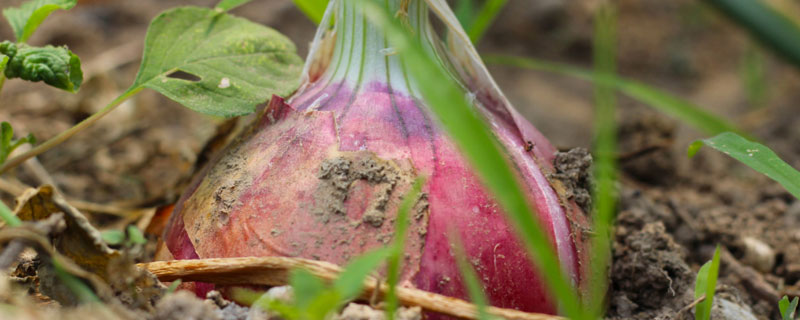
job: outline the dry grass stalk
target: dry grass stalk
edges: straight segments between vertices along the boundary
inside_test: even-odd
[[[331,280],[336,279],[342,268],[330,263],[297,258],[275,257],[243,257],[241,258],[228,258],[162,261],[140,264],[139,266],[153,273],[162,281],[173,281],[179,279],[186,281],[197,281],[225,285],[257,285],[278,286],[288,284],[288,277],[290,270],[302,268],[325,280]],[[477,319],[476,306],[466,301],[411,288],[398,287],[396,293],[401,304],[408,306],[418,306],[426,310],[466,319]],[[544,314],[528,313],[515,310],[492,307],[487,307],[487,313],[507,319],[530,320],[562,320],[566,318]],[[365,292],[363,296],[368,297],[377,289],[377,280],[373,277],[368,277],[364,283]],[[384,282],[380,286],[380,292],[385,294],[388,286]]]

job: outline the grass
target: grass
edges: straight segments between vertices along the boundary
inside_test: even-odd
[[[586,305],[591,315],[596,318],[602,315],[603,307],[603,301],[607,288],[607,269],[610,253],[610,240],[611,228],[615,214],[617,198],[615,187],[616,175],[616,163],[615,159],[617,151],[616,127],[616,88],[607,81],[597,81],[595,85],[594,135],[595,139],[594,152],[594,170],[595,186],[593,203],[595,212],[594,223],[595,236],[591,244],[592,259],[591,264],[591,272],[588,276],[592,279],[589,300]],[[617,15],[615,7],[608,2],[595,12],[594,57],[595,78],[614,78],[616,73],[616,25]]]

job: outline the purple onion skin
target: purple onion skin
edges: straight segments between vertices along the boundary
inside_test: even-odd
[[[412,210],[400,284],[466,300],[468,296],[462,282],[450,240],[452,233],[459,237],[492,305],[532,312],[556,314],[557,307],[500,207],[490,196],[456,146],[434,119],[428,107],[404,90],[395,90],[388,81],[338,81],[317,74],[286,102],[275,96],[257,122],[221,154],[178,201],[164,236],[165,248],[159,254],[160,259],[186,259],[255,256],[285,256],[323,260],[342,265],[360,254],[387,245],[394,237],[394,220],[399,204],[417,177],[426,177],[423,195]],[[583,213],[572,203],[559,196],[545,176],[552,168],[555,149],[530,123],[486,107],[496,103],[486,95],[476,95],[476,108],[490,123],[537,216],[557,252],[563,268],[574,283],[582,287],[586,254],[581,228],[587,224]],[[213,286],[202,284],[193,288],[201,296]]]

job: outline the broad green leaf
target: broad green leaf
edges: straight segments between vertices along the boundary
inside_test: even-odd
[[[152,21],[147,33],[142,63],[137,77],[129,91],[144,87],[153,89],[193,110],[206,114],[229,117],[252,113],[257,105],[264,102],[273,94],[285,96],[293,92],[298,85],[302,61],[297,55],[294,44],[287,38],[274,30],[252,22],[207,8],[191,7],[181,7],[164,12]],[[178,71],[192,75],[196,81],[169,76]]]
[[[311,20],[316,24],[319,24],[321,21],[327,6],[329,0],[293,0],[296,6]]]
[[[326,289],[325,284],[318,278],[305,269],[299,269],[292,271],[289,282],[294,291],[295,304],[298,308],[303,309],[307,308],[316,297],[323,293]]]
[[[396,287],[400,275],[401,263],[405,250],[405,243],[407,238],[408,218],[408,213],[416,202],[424,184],[424,178],[417,178],[413,185],[411,190],[405,195],[397,213],[395,225],[395,238],[391,246],[392,250],[387,263],[387,280],[389,288],[385,298],[386,304],[386,318],[390,320],[394,319],[395,312],[398,306],[398,301],[396,293]]]
[[[357,297],[362,291],[364,281],[368,275],[374,271],[392,252],[390,247],[378,249],[364,254],[356,258],[346,265],[343,271],[336,280],[333,285],[336,292],[338,292],[343,302],[351,300]]]
[[[699,303],[695,307],[695,320],[708,320],[710,317],[711,309],[713,305],[713,300],[715,292],[719,269],[720,251],[720,247],[717,246],[712,260],[703,265],[698,272],[695,285],[695,298],[697,299],[705,295],[705,300]]]
[[[593,204],[596,215],[593,231],[596,235],[592,239],[591,246],[592,258],[589,278],[594,280],[591,284],[591,290],[587,305],[594,318],[601,318],[603,307],[603,298],[607,290],[607,269],[611,248],[610,233],[616,211],[617,197],[616,192],[616,158],[617,150],[616,97],[617,93],[615,87],[605,82],[594,82],[595,107],[594,118],[594,132],[595,142],[593,154],[595,160],[594,167],[594,176],[595,180]],[[595,11],[594,57],[595,73],[600,77],[614,77],[616,73],[616,37],[617,13],[611,2],[607,2]]]
[[[709,134],[717,134],[727,131],[745,134],[729,122],[704,110],[688,101],[668,93],[642,83],[617,76],[598,76],[594,72],[568,65],[530,58],[496,55],[483,56],[485,61],[492,64],[501,64],[524,68],[549,72],[570,76],[585,80],[612,86],[626,95],[668,115],[675,117],[681,121]]]
[[[798,305],[798,297],[794,297],[794,298],[790,303],[787,296],[784,296],[779,303],[779,307],[781,315],[783,320],[794,320],[796,313]]]
[[[55,47],[51,46],[39,47],[34,47],[23,43],[17,44],[6,41],[0,43],[0,54],[10,57],[4,70],[4,74],[8,79],[17,78],[35,82],[42,81],[54,87],[71,92],[77,92],[82,82],[83,78],[80,59],[66,47]]]
[[[386,10],[375,2],[381,0],[361,0],[366,6],[368,18],[384,31],[390,43],[397,51],[404,61],[404,66],[417,84],[425,101],[476,171],[481,179],[502,206],[508,218],[514,226],[530,255],[531,260],[538,268],[541,274],[546,274],[545,283],[566,314],[574,319],[583,319],[583,313],[576,292],[565,276],[555,252],[548,237],[541,227],[525,196],[515,175],[509,167],[505,156],[488,126],[473,110],[459,86],[449,75],[409,33],[400,22],[393,18],[394,13]]]
[[[777,156],[774,152],[764,145],[750,141],[734,133],[726,132],[711,138],[696,141],[689,147],[688,154],[691,157],[704,145],[711,147],[728,155],[781,184],[786,190],[800,200],[800,172],[793,168]]]
[[[77,0],[30,0],[17,7],[7,8],[3,10],[3,14],[6,18],[11,26],[18,42],[22,43],[26,42],[33,33],[44,20],[54,11],[60,9],[67,10],[72,8],[77,4]]]
[[[800,26],[764,1],[760,0],[708,0],[707,2],[746,29],[754,36],[800,69]]]
[[[122,244],[125,239],[125,235],[122,231],[116,230],[109,230],[101,233],[101,238],[102,236],[103,241],[110,245],[117,245]]]
[[[232,9],[252,1],[253,0],[222,0],[217,4],[216,8],[224,11],[228,11]]]

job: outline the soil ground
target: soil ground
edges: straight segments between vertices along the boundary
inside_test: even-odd
[[[706,149],[690,160],[685,156],[687,145],[703,134],[630,99],[620,95],[620,210],[617,221],[608,316],[614,319],[688,319],[691,314],[684,309],[692,303],[695,273],[711,256],[716,243],[724,250],[714,319],[736,319],[750,313],[759,319],[776,319],[779,297],[800,295],[800,203],[777,184],[717,152]],[[733,121],[767,144],[795,168],[800,168],[800,117],[796,116],[800,79],[798,71],[757,45],[742,31],[697,0],[620,0],[618,57],[620,73],[678,95]],[[203,148],[227,122],[196,114],[148,90],[89,129],[38,158],[42,171],[33,166],[24,166],[5,177],[3,200],[12,201],[15,186],[54,183],[69,198],[121,207],[151,207],[173,203],[197,166],[207,158]],[[86,83],[77,96],[21,81],[8,81],[0,97],[0,120],[11,122],[18,133],[33,133],[41,142],[68,128],[104,106],[134,79],[147,23],[161,11],[190,1],[141,0],[137,1],[83,0],[73,11],[54,13],[30,41],[34,44],[66,44],[83,59]],[[539,0],[531,1],[512,0],[479,46],[480,52],[523,55],[589,67],[591,62],[592,11],[596,1]],[[591,146],[592,85],[576,79],[508,67],[489,66],[498,82],[517,108],[561,150]],[[256,1],[232,12],[272,27],[294,39],[303,57],[315,28],[288,0]],[[742,75],[744,56],[754,51],[763,57],[766,93],[760,103],[751,103]],[[91,219],[103,227],[119,225],[120,219],[95,211]],[[9,27],[1,24],[0,39],[11,39]],[[0,0],[0,7],[19,4],[20,0]],[[190,4],[208,6],[216,1],[202,0]]]

